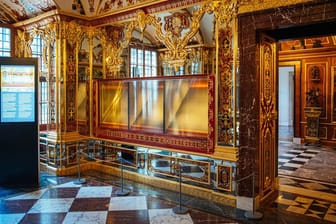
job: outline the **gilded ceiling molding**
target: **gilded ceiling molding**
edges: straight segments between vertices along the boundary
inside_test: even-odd
[[[251,12],[263,10],[268,9],[281,7],[291,5],[302,3],[314,2],[312,1],[314,0],[284,0],[280,1],[268,0],[245,0],[246,4],[242,4],[239,8],[238,14],[246,13]]]
[[[159,5],[149,6],[146,10],[147,13],[148,11],[148,14],[156,14],[161,13],[166,11],[170,11],[180,9],[184,9],[191,6],[204,3],[208,1],[200,0],[184,0],[182,1],[167,1],[166,3]]]
[[[4,23],[14,23],[18,21],[16,19],[12,13],[8,12],[4,9],[5,10],[0,10],[0,24],[1,22]]]
[[[108,0],[106,1],[100,1],[100,5],[98,6],[99,10],[99,13],[106,16],[106,15],[110,15],[127,11],[136,9],[141,8],[155,4],[156,5],[163,2],[167,2],[169,0],[145,0],[129,1],[131,0],[123,1]]]

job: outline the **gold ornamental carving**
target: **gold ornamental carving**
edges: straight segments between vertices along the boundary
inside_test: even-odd
[[[217,41],[216,46],[218,49],[218,83],[220,91],[218,93],[218,143],[224,145],[234,145],[236,136],[235,129],[236,124],[235,117],[235,98],[234,94],[235,88],[235,69],[237,65],[237,51],[238,53],[237,45],[233,43],[234,39],[237,39],[237,33],[236,20],[238,8],[245,1],[239,1],[225,0],[223,1],[212,1],[212,3],[207,5],[207,12],[213,12],[215,16],[215,22]]]
[[[49,58],[51,57],[50,53],[56,40],[56,36],[55,23],[51,23],[43,27],[33,27],[31,34],[32,39],[37,36],[40,35],[44,42],[42,51],[43,63],[45,63],[46,68],[48,66],[51,59]]]
[[[16,41],[15,50],[17,58],[18,57],[31,57],[32,53],[30,46],[33,40],[32,36],[28,32],[21,30],[17,30]]]
[[[261,35],[260,52],[260,81],[259,79],[260,87],[260,127],[259,160],[260,167],[258,171],[260,196],[262,198],[270,192],[274,190],[274,181],[275,165],[276,129],[277,113],[276,102],[277,98],[275,94],[277,86],[276,85],[275,70],[276,68],[275,63],[276,59],[275,40],[274,40],[266,35]]]
[[[213,12],[215,13],[216,21],[222,24],[226,24],[227,25],[231,24],[232,20],[236,17],[240,3],[244,1],[233,0],[219,0],[215,1],[212,1],[212,4],[208,6],[207,11],[209,12]]]
[[[201,8],[193,12],[191,20],[187,22],[185,17],[183,17],[183,24],[175,21],[175,20],[181,21],[181,15],[173,14],[172,23],[162,25],[161,18],[157,18],[154,16],[145,14],[143,11],[139,10],[137,13],[137,21],[133,21],[128,27],[129,28],[138,27],[142,33],[148,24],[154,27],[156,38],[163,43],[168,50],[163,57],[163,59],[167,64],[175,69],[175,72],[181,66],[185,65],[187,59],[188,53],[185,48],[190,40],[199,30],[200,25],[200,21],[205,12],[205,8]],[[183,37],[179,37],[183,29],[189,26],[190,23],[190,28],[188,32],[185,33]],[[162,26],[166,27],[166,32],[163,31]]]
[[[63,36],[68,42],[72,47],[75,47],[78,42],[79,44],[79,42],[83,35],[85,29],[83,27],[76,23],[74,20],[70,22],[63,22],[62,25]]]
[[[116,75],[120,70],[123,62],[122,53],[124,49],[128,44],[131,38],[131,35],[127,35],[127,36],[123,41],[124,32],[123,34],[123,29],[120,27],[112,27],[112,26],[101,30],[102,35],[102,43],[106,50],[105,59],[107,76]],[[126,33],[128,30],[128,28],[126,28]],[[132,31],[129,32],[132,33]]]
[[[306,107],[304,108],[304,112],[307,122],[307,126],[306,131],[305,142],[308,143],[319,143],[320,139],[319,138],[319,124],[320,116],[323,110],[322,107]]]
[[[54,44],[56,40],[56,37],[55,24],[53,23],[46,26],[43,33],[42,32],[42,37],[45,42],[43,49],[43,57],[45,62],[48,67],[49,64],[51,55],[48,53],[51,52],[51,49]]]
[[[160,18],[147,14],[141,10],[137,10],[135,19],[127,24],[124,29],[124,35],[123,39],[119,39],[118,45],[114,44],[107,44],[108,52],[105,58],[107,68],[107,72],[116,73],[120,70],[123,60],[121,56],[123,50],[129,43],[132,37],[132,33],[134,29],[138,29],[142,34],[147,26],[151,25],[155,31],[156,39],[160,41],[167,49],[163,57],[163,61],[170,67],[173,67],[177,71],[180,67],[185,65],[188,57],[188,53],[186,47],[191,39],[199,32],[200,22],[205,13],[214,13],[218,21],[223,24],[230,24],[232,20],[236,16],[240,1],[226,0],[228,1],[208,1],[201,5],[190,14],[192,15],[188,18],[183,14],[176,13],[169,16],[162,22]],[[187,32],[181,35],[183,29]]]
[[[218,41],[218,68],[219,66],[218,77],[219,87],[220,89],[218,97],[218,143],[226,145],[234,145],[234,128],[233,105],[233,99],[234,101],[232,90],[234,86],[233,79],[234,73],[233,75],[232,67],[234,58],[233,57],[233,46],[232,41],[233,37],[233,33],[230,27],[228,27],[228,24],[222,25],[219,30]]]
[[[122,31],[120,27],[112,27],[110,31],[111,37],[110,39],[103,38],[102,42],[106,47],[106,55],[105,59],[107,71],[106,72],[110,75],[117,75],[121,68],[124,59],[122,57],[123,50],[127,47],[132,37],[133,30],[137,28],[142,32],[145,28],[148,22],[146,16],[144,12],[138,9],[136,19],[127,24]],[[106,30],[105,33],[106,35]]]

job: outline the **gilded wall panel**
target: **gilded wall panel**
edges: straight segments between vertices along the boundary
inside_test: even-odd
[[[62,38],[65,38],[65,43],[63,55],[65,58],[65,77],[62,79],[65,80],[65,94],[66,98],[64,99],[65,103],[64,107],[65,123],[66,127],[62,127],[62,131],[70,132],[77,131],[77,72],[78,68],[77,63],[77,57],[80,43],[83,38],[85,31],[90,31],[90,29],[85,29],[74,21],[69,22],[65,22],[61,23]]]
[[[333,63],[333,66],[331,68],[331,93],[332,101],[331,105],[332,115],[332,121],[333,123],[336,122],[336,67]],[[335,60],[336,62],[336,57]]]
[[[275,172],[275,154],[277,145],[276,140],[276,132],[277,112],[276,105],[277,98],[275,94],[277,90],[276,81],[276,68],[275,63],[276,59],[275,42],[273,39],[265,35],[261,35],[260,52],[260,81],[259,79],[260,87],[260,132],[259,157],[259,186],[261,199],[269,193],[274,190]]]
[[[319,133],[319,138],[323,140],[327,140],[328,138],[328,130],[329,128],[325,126],[323,127],[323,124],[321,124],[322,127],[319,128],[319,131],[318,135]]]
[[[336,127],[333,127],[331,131],[332,131],[332,136],[331,140],[334,140],[335,142],[336,138]]]
[[[77,158],[78,160],[77,155],[78,157],[77,152],[77,145],[73,144],[75,145],[67,145],[66,148],[66,164],[68,165],[72,165],[77,164]]]
[[[217,178],[216,182],[217,184],[217,188],[221,190],[230,191],[232,190],[232,168],[231,166],[223,165],[217,165]]]
[[[76,92],[77,94],[76,81],[77,80],[76,73],[77,68],[75,59],[76,57],[76,49],[73,45],[67,44],[67,51],[66,56],[67,54],[66,75],[66,130],[67,132],[76,131],[76,119],[77,115],[76,100]]]
[[[234,133],[233,127],[234,129],[233,104],[233,84],[232,77],[233,79],[232,68],[233,61],[232,40],[232,32],[231,27],[227,27],[219,30],[219,57],[218,55],[219,61],[218,84],[219,88],[218,105],[218,144],[223,145],[234,145]]]
[[[328,96],[328,92],[327,87],[328,79],[329,73],[328,75],[327,69],[329,65],[328,61],[324,60],[325,61],[318,61],[314,59],[314,60],[305,61],[304,66],[304,76],[306,81],[305,85],[304,94],[305,99],[304,100],[303,107],[322,107],[322,112],[320,116],[320,120],[321,119],[327,120],[328,102],[327,98]]]

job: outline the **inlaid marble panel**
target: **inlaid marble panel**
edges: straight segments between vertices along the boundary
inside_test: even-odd
[[[107,197],[111,197],[112,191],[112,186],[96,186],[94,187],[84,187],[80,188],[80,189],[77,195],[77,198],[96,198]]]
[[[8,200],[14,200],[31,199],[39,199],[46,191],[46,189],[42,189],[28,193],[24,194],[9,198]]]
[[[193,224],[193,222],[189,214],[176,214],[171,210],[173,209],[151,209],[148,211],[149,215],[150,223],[160,224],[174,224],[178,223],[189,224]]]
[[[60,212],[58,213],[64,212],[68,212],[69,209],[74,199],[72,198],[57,198],[53,199],[41,199],[37,201],[34,205],[28,212],[29,213],[51,213]]]
[[[126,197],[112,197],[109,206],[109,211],[118,210],[142,210],[147,209],[147,205],[146,198],[145,196],[130,196]]]
[[[62,223],[65,224],[74,224],[72,223],[81,224],[93,223],[98,224],[104,224],[106,223],[107,211],[92,211],[90,212],[69,212],[65,217]]]

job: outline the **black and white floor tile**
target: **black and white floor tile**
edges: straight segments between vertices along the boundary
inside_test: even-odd
[[[95,182],[90,182],[89,184],[77,185],[72,182],[67,183],[11,197],[0,201],[0,223],[6,224],[25,223],[40,223],[51,224],[55,223],[70,224],[103,224],[107,223],[138,224],[146,223],[151,224],[175,224],[180,223],[184,224],[203,223],[239,223],[231,219],[191,209],[187,214],[175,214],[171,208],[178,206],[171,202],[146,195],[139,194],[131,192],[129,196],[118,196],[115,191],[121,188],[108,185],[100,185]]]
[[[289,150],[279,154],[278,161],[278,166],[279,174],[290,175],[294,173],[297,169],[301,167],[314,157],[321,151],[317,149],[303,148],[298,148],[300,147],[296,148],[290,149]]]

